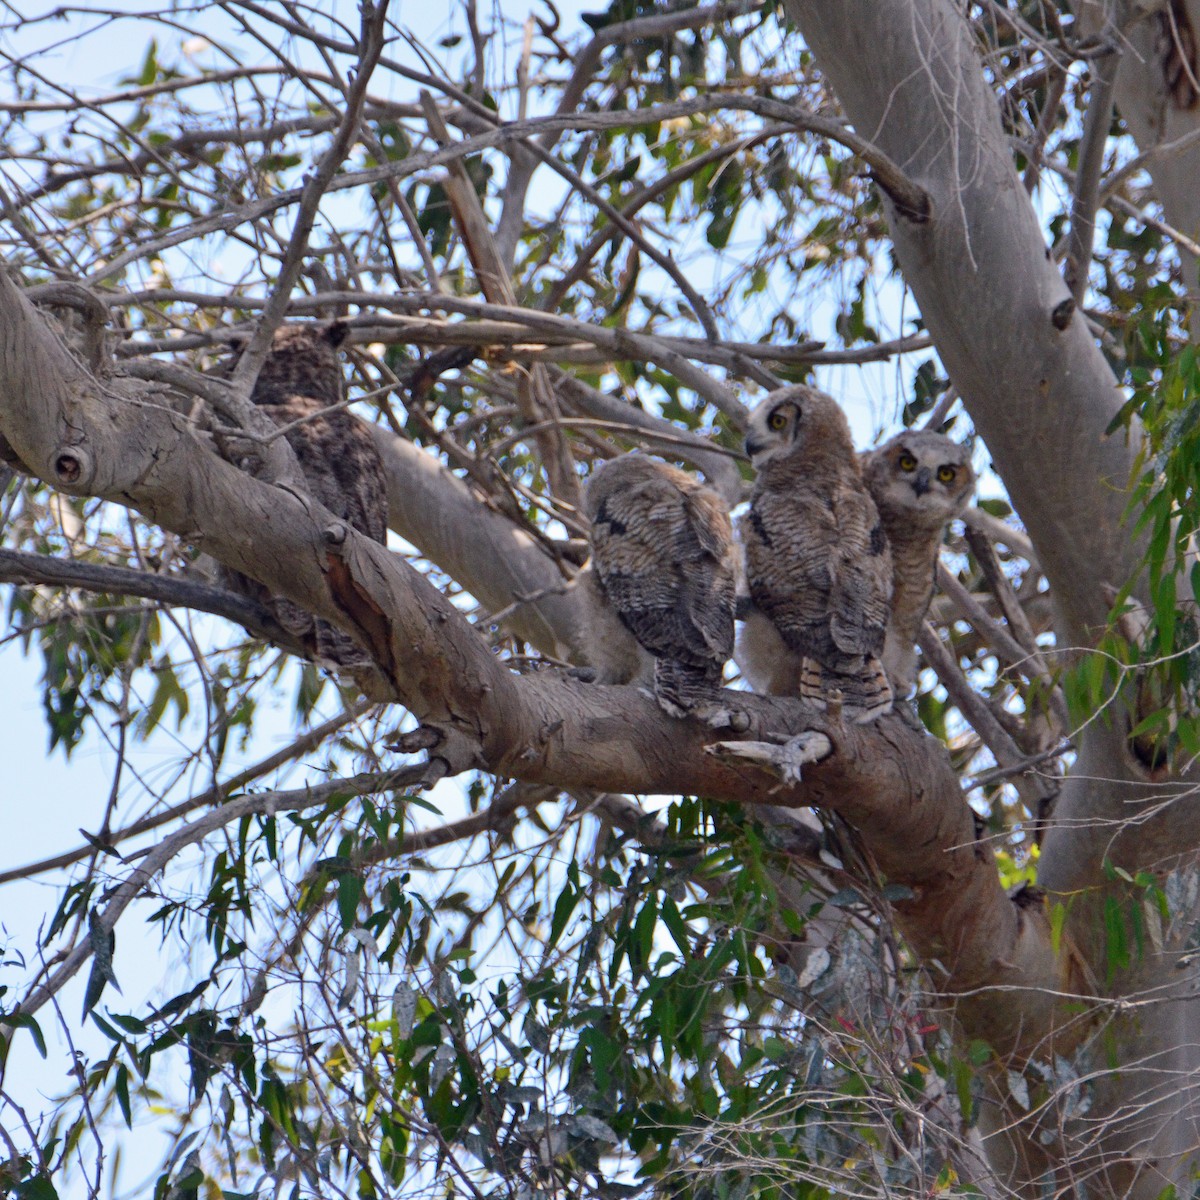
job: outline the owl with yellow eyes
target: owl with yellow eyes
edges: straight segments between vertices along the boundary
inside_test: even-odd
[[[895,691],[902,696],[911,690],[916,678],[915,643],[932,598],[938,557],[947,524],[963,512],[975,488],[976,476],[970,461],[970,449],[942,435],[927,430],[906,430],[861,457],[864,480],[878,511],[893,557],[893,582],[892,608],[882,657],[886,673]]]

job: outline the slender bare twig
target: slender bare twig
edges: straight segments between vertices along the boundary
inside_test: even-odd
[[[170,823],[196,809],[220,803],[233,793],[321,745],[336,732],[368,711],[370,704],[361,703],[316,726],[281,749],[239,772],[223,783],[207,789],[166,809],[135,821],[110,833],[103,843],[110,847]],[[31,877],[68,866],[89,856],[95,847],[89,845],[0,873],[0,884]]]
[[[1002,767],[1014,766],[1025,758],[1024,753],[990,710],[983,698],[971,688],[951,654],[946,648],[936,630],[926,620],[923,624],[918,643],[927,662],[932,668],[953,702]]]
[[[482,290],[489,302],[516,305],[516,293],[507,268],[495,242],[488,219],[462,162],[449,163],[445,185],[458,229]],[[554,420],[559,415],[557,403],[544,368],[535,364],[518,382],[516,393],[517,402],[529,424],[541,427],[537,442],[552,491],[557,498],[575,509],[582,503],[577,471],[567,441],[555,427]],[[448,143],[449,135],[441,115],[429,92],[421,92],[420,100],[431,135],[440,146]]]
[[[405,178],[544,132],[622,129],[727,110],[750,112],[839,143],[867,164],[873,177],[903,211],[917,219],[928,219],[929,199],[925,192],[906,177],[901,169],[880,150],[841,123],[809,112],[800,106],[758,96],[729,93],[661,104],[634,112],[586,113],[506,123],[432,152],[413,154],[366,170],[346,172],[330,181],[326,193],[360,188],[392,178]],[[233,229],[300,202],[303,188],[287,190],[137,242],[93,271],[85,281],[94,283],[118,275],[130,263],[200,237]]]
[[[273,289],[253,336],[240,357],[231,377],[231,385],[248,395],[269,352],[274,332],[285,314],[293,288],[300,275],[321,200],[346,157],[357,135],[369,80],[383,50],[388,0],[364,1],[362,5],[362,42],[357,71],[346,100],[345,112],[337,132],[313,174],[303,186],[291,237]]]
[[[1012,667],[1023,668],[1024,673],[1036,679],[1045,668],[1038,654],[1036,665],[1030,662],[1032,657],[1019,643],[1012,634],[992,618],[986,611],[983,606],[959,580],[939,562],[937,566],[937,584],[980,636],[1004,663]]]

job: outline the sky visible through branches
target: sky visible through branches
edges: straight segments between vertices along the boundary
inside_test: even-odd
[[[43,755],[47,734],[38,702],[40,664],[35,652],[26,658],[19,642],[0,645],[0,759],[5,763],[2,802],[21,827],[21,837],[7,839],[0,851],[0,872],[63,849],[66,830],[93,829],[113,783],[114,752],[91,733],[68,763],[60,754]],[[151,35],[162,38],[163,27],[121,22],[77,42],[77,34],[99,19],[77,11],[59,21],[5,34],[4,51],[16,57],[55,39],[62,47],[50,61],[63,80],[85,92],[103,91],[135,71]],[[815,381],[846,404],[858,445],[870,444],[883,426],[892,425],[910,387],[913,358],[873,366],[820,368]],[[186,964],[169,962],[147,932],[136,948],[118,939],[117,970],[131,994],[147,994],[150,982],[161,979],[163,996],[172,994]],[[178,759],[180,746],[204,732],[186,720],[178,732],[165,722],[149,740],[128,750],[124,788],[130,787],[129,773],[141,774],[155,789],[162,788],[164,765]],[[44,1096],[55,1096],[71,1086],[71,1079],[48,1077],[29,1039],[16,1040],[8,1076],[14,1099],[36,1113]],[[46,891],[58,885],[62,876],[49,873],[36,881],[9,886],[0,927],[26,945],[33,941],[28,923],[47,911]],[[225,770],[261,759],[289,736],[292,716],[283,698],[277,713],[258,715],[253,738],[226,757]],[[61,1021],[44,1023],[49,1036],[61,1044],[64,1026],[89,1050],[100,1048],[100,1037],[90,1026],[79,1028],[79,1014],[85,977],[82,973],[61,995]],[[877,286],[872,316],[885,339],[911,332],[903,294],[895,282]],[[440,25],[440,3],[416,4],[402,0],[392,15],[429,45],[456,29]],[[141,1143],[134,1137],[120,1176],[122,1188],[135,1190],[161,1159],[161,1146]],[[454,781],[439,786],[429,797],[450,821],[466,810],[462,784]],[[829,297],[805,318],[815,337],[831,336],[836,308]],[[508,20],[517,32],[529,5],[505,0],[495,6],[491,18]],[[569,0],[559,5],[568,38],[579,26],[578,15],[596,5]],[[306,767],[293,765],[263,783],[296,787],[307,779]],[[186,70],[209,65],[214,60],[211,51],[192,44]],[[542,204],[538,189],[545,189],[548,204],[557,183],[545,172],[534,185],[533,208]],[[179,797],[206,783],[197,771],[176,785]],[[331,690],[312,717],[314,724],[333,715]],[[181,48],[162,43],[160,58],[176,57]],[[203,644],[206,620],[198,618],[192,631]],[[181,1077],[176,1103],[186,1104],[187,1083]],[[277,694],[287,698],[296,690],[286,679]],[[702,291],[707,281],[698,276],[692,280]],[[391,53],[404,58],[404,47],[394,46]],[[230,258],[230,276],[235,275],[235,251]],[[753,230],[739,230],[737,236],[752,237]],[[343,4],[348,20],[354,6]]]

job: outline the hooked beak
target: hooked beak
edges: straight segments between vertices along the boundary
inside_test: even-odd
[[[930,490],[931,473],[930,469],[926,467],[921,467],[918,472],[915,479],[912,484],[914,490],[918,497],[922,496]]]
[[[745,442],[745,449],[752,462],[755,457],[767,448],[763,442],[749,437]]]

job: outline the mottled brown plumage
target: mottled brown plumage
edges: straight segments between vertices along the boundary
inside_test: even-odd
[[[594,472],[586,488],[585,507],[591,521],[592,567],[599,594],[654,662],[654,692],[661,707],[675,717],[695,712],[714,723],[729,723],[730,713],[713,709],[724,665],[732,653],[734,632],[735,570],[731,523],[725,505],[715,493],[684,472],[634,452],[611,461]],[[642,661],[612,645],[599,646],[596,665],[623,662],[636,669]]]
[[[746,581],[758,615],[750,615],[739,643],[739,662],[748,680],[758,689],[799,695],[823,707],[841,703],[850,720],[869,721],[889,710],[893,698],[880,659],[888,617],[892,584],[890,554],[876,509],[863,483],[844,415],[832,398],[808,387],[793,387],[767,397],[751,414],[746,446],[758,474],[748,515],[739,525],[745,549]]]
[[[933,595],[938,555],[947,523],[962,513],[973,492],[976,482],[969,449],[933,431],[907,430],[862,456],[863,478],[876,506],[892,552],[894,582],[891,614],[882,659],[894,690],[907,695],[916,680],[915,643]]]
[[[382,461],[368,425],[343,409],[321,412],[342,403],[346,394],[338,352],[349,330],[343,322],[284,325],[276,331],[271,350],[256,380],[251,398],[279,427],[291,426],[286,434],[312,498],[348,524],[381,544],[386,543],[387,521],[386,481]],[[308,613],[287,598],[270,596],[260,585],[230,571],[227,582],[266,601],[282,625],[300,639],[313,634],[319,657],[344,667],[365,665],[370,659],[349,635]],[[222,366],[225,373],[231,372],[237,361],[237,356]]]

